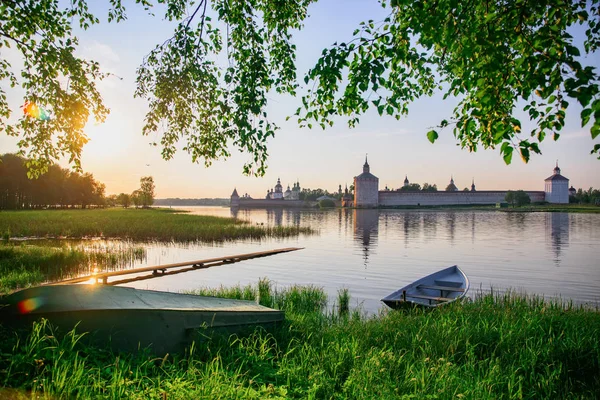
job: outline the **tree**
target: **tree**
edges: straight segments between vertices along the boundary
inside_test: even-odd
[[[420,184],[414,183],[402,187],[398,190],[403,191],[416,192],[421,190],[421,188]]]
[[[120,193],[117,197],[117,203],[121,205],[122,207],[127,208],[131,205],[132,199],[130,195],[125,193]]]
[[[519,207],[523,205],[530,204],[531,200],[528,194],[522,190],[514,191],[509,190],[505,196],[505,199],[507,203],[511,204],[513,208],[517,205]]]
[[[106,197],[106,205],[109,207],[114,207],[118,204],[119,204],[118,200],[118,196],[114,194],[113,194]]]
[[[140,190],[139,189],[135,189],[130,196],[131,200],[135,207],[136,208],[143,205],[142,198],[142,194]]]
[[[600,202],[600,190],[590,187],[587,191],[579,188],[576,193],[573,197],[573,202],[584,204],[596,204]]]
[[[478,147],[499,148],[506,163],[510,163],[515,148],[526,162],[531,152],[540,153],[539,144],[550,134],[556,141],[565,123],[566,110],[574,101],[584,107],[580,115],[582,126],[589,125],[593,140],[600,134],[599,75],[594,68],[580,63],[586,55],[597,51],[600,43],[599,0],[532,0],[479,2],[392,0],[381,0],[382,7],[389,7],[391,14],[380,23],[362,22],[351,39],[328,47],[303,80],[310,88],[296,113],[300,126],[332,126],[334,116],[349,116],[349,126],[359,123],[359,116],[373,106],[378,112],[399,118],[408,113],[408,105],[416,99],[440,92],[459,101],[452,115],[426,134],[431,143],[438,139],[438,130],[451,126],[460,146],[474,152]],[[165,4],[164,18],[175,23],[173,36],[152,50],[139,66],[135,96],[150,101],[142,134],[159,134],[163,158],[172,159],[180,139],[194,162],[204,161],[207,166],[215,159],[230,156],[230,145],[249,154],[250,160],[243,168],[246,173],[264,175],[268,140],[278,128],[267,116],[267,94],[272,91],[297,96],[298,88],[292,32],[302,27],[311,0],[282,1],[262,0],[237,1],[225,0],[135,0],[149,12],[153,4]],[[4,89],[0,89],[0,131],[20,138],[19,146],[30,158],[28,167],[33,174],[46,170],[52,161],[65,154],[78,170],[82,147],[88,140],[82,129],[91,115],[103,122],[108,112],[97,90],[97,82],[107,77],[97,63],[76,57],[78,41],[73,35],[73,22],[84,30],[100,20],[89,11],[87,1],[22,0],[0,2],[0,47],[11,45],[23,56],[24,68],[17,72],[6,59],[0,59],[0,79],[4,87],[19,86],[25,91],[25,100],[51,112],[52,118],[41,121],[23,116],[15,123],[8,123],[11,112]],[[108,0],[108,20],[119,22],[127,19],[122,0]],[[536,128],[522,138],[516,107],[521,105]],[[585,27],[585,38],[579,48],[568,31],[577,24]],[[221,24],[213,26],[209,14],[216,15]],[[591,153],[600,154],[600,144],[595,144]],[[228,63],[216,62],[226,52]]]
[[[35,180],[28,179],[26,165],[28,160],[13,154],[0,155],[0,209],[44,208],[49,207],[65,206],[65,205],[86,207],[90,205],[101,206],[105,204],[104,192],[106,186],[94,179],[93,175],[88,173],[82,175],[76,172],[69,171],[56,165],[49,165],[48,173]]]
[[[427,192],[437,192],[437,185],[435,184],[431,185],[427,183],[424,183],[422,189],[422,191]]]
[[[149,206],[153,204],[154,200],[154,191],[155,187],[153,178],[150,176],[140,178],[140,198],[141,204],[144,208]]]

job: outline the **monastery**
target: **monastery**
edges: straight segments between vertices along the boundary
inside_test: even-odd
[[[405,206],[476,205],[503,203],[508,190],[477,191],[473,180],[470,191],[459,191],[452,178],[447,190],[431,192],[423,191],[379,190],[379,179],[371,173],[367,158],[363,167],[363,173],[353,178],[355,190],[353,206],[363,208]],[[574,194],[575,188],[569,189],[569,180],[562,175],[558,163],[553,171],[553,175],[545,179],[545,191],[525,191],[529,196],[532,202],[569,203],[569,193]],[[408,186],[409,182],[407,176],[404,181],[404,186]]]
[[[370,167],[366,158],[362,173],[354,178],[354,197],[347,190],[342,194],[340,185],[339,192],[341,199],[338,205],[345,207],[367,208],[409,206],[478,205],[486,205],[504,203],[508,190],[495,190],[477,191],[473,180],[470,190],[460,191],[456,186],[452,177],[446,190],[432,191],[421,191],[391,190],[387,188],[379,191],[379,179],[370,172]],[[307,202],[299,199],[300,185],[298,181],[294,184],[292,189],[288,186],[284,193],[279,177],[274,189],[267,190],[267,196],[263,199],[253,199],[246,195],[240,197],[235,188],[231,196],[231,207],[310,207],[316,205],[316,202]],[[545,186],[543,191],[524,191],[529,195],[531,202],[568,203],[570,195],[575,195],[574,187],[569,188],[569,180],[562,175],[557,163],[552,175],[545,179]],[[407,187],[411,184],[406,176],[403,187]]]

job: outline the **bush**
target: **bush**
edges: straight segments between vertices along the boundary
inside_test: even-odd
[[[335,203],[333,200],[325,199],[320,201],[319,200],[318,206],[319,204],[319,208],[323,209],[324,208],[333,208],[335,207]]]
[[[505,197],[506,202],[512,205],[512,207],[518,206],[519,207],[523,205],[530,204],[531,200],[528,194],[522,190],[514,191],[509,190]]]

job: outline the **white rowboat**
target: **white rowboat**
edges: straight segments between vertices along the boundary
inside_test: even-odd
[[[464,297],[469,288],[469,281],[467,275],[456,265],[436,272],[418,280],[392,293],[381,300],[388,306],[392,308],[400,308],[407,304],[412,304],[430,307],[435,307],[452,302]]]

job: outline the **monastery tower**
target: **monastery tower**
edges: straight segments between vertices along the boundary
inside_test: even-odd
[[[379,196],[378,183],[379,179],[377,177],[370,173],[370,167],[366,157],[365,159],[365,163],[363,167],[363,173],[354,178],[354,207],[377,207],[379,204]]]
[[[553,171],[553,175],[545,179],[545,201],[552,203],[569,203],[569,179],[561,175],[561,171],[559,167],[558,168],[558,161]]]

